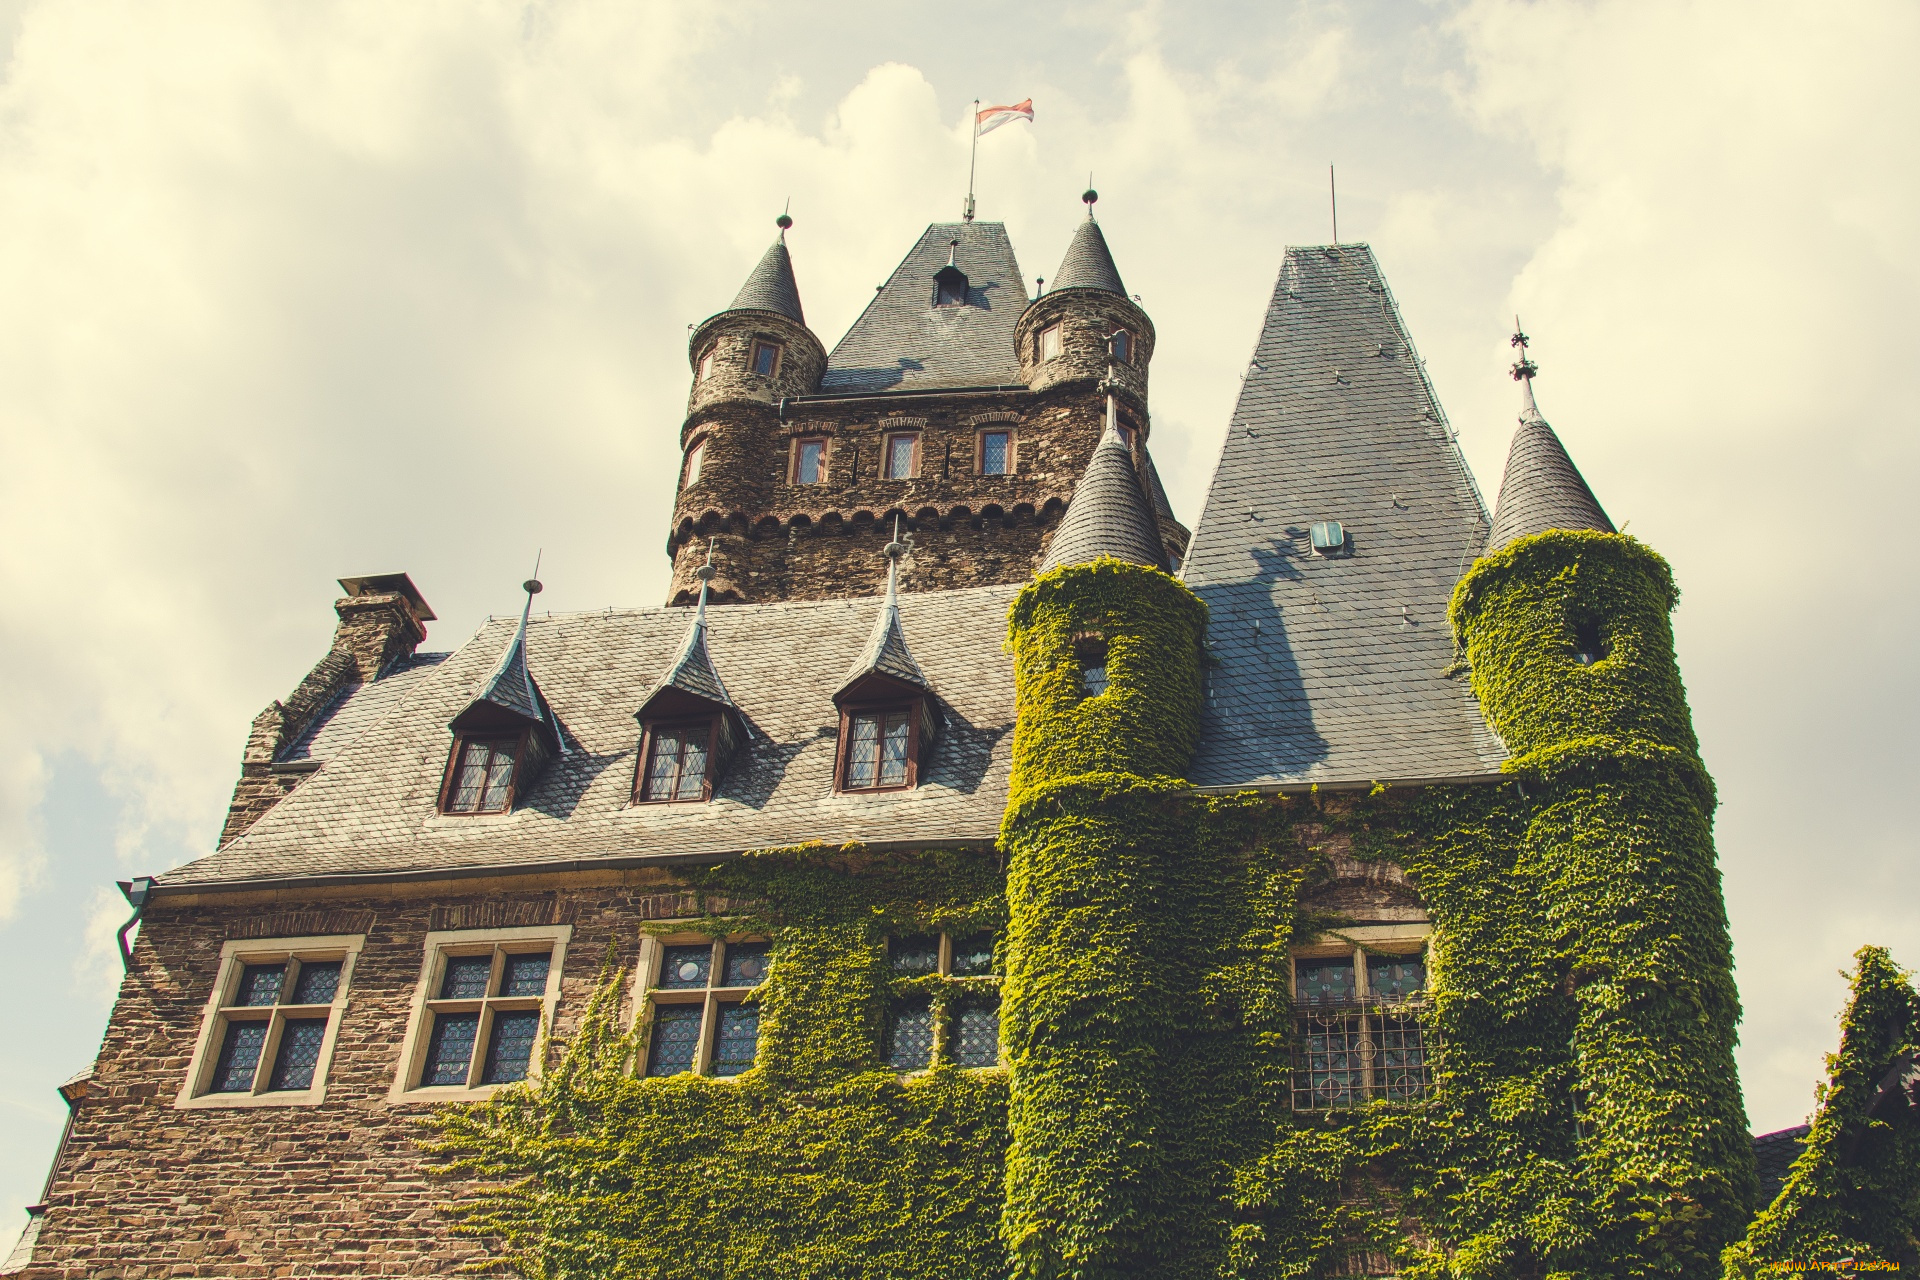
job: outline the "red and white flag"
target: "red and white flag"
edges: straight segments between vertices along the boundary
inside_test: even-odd
[[[1032,102],[1030,98],[1016,104],[981,108],[977,113],[976,121],[977,135],[982,135],[1010,122],[1022,120],[1032,124],[1034,117]]]

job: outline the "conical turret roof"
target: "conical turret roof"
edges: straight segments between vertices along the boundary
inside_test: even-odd
[[[1049,292],[1075,288],[1087,288],[1104,290],[1125,295],[1126,291],[1099,225],[1090,215],[1076,229],[1059,269],[1049,286]]]
[[[1518,427],[1512,442],[1488,540],[1488,551],[1497,550],[1520,538],[1554,529],[1616,531],[1563,445],[1537,409],[1531,385],[1532,367],[1523,356],[1515,371],[1523,385],[1523,403]]]
[[[748,310],[771,311],[782,315],[804,326],[805,321],[800,298],[783,232],[766,252],[727,310],[732,311]]]
[[[1043,573],[1059,566],[1086,563],[1104,555],[1157,568],[1165,568],[1155,517],[1128,447],[1110,423],[1082,476],[1039,571]]]
[[[835,695],[835,701],[840,702],[875,680],[931,692],[931,685],[912,655],[901,627],[897,591],[898,559],[904,548],[897,539],[888,545],[889,565],[887,587],[880,612],[866,643],[854,660]]]
[[[538,582],[529,581],[525,606],[514,635],[493,672],[474,699],[450,724],[455,728],[484,727],[488,723],[515,722],[534,728],[546,738],[550,749],[566,754],[566,745],[553,712],[540,691],[528,665],[526,638],[532,598],[539,589]]]
[[[707,582],[703,579],[699,601],[680,648],[666,671],[650,691],[637,714],[642,718],[648,717],[652,709],[668,701],[678,701],[688,697],[731,709],[735,706],[712,660],[707,643]]]

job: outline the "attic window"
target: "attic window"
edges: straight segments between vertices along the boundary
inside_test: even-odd
[[[775,376],[778,371],[782,349],[780,344],[757,339],[752,346],[750,369],[754,374],[769,377]]]
[[[1347,536],[1342,524],[1337,521],[1323,521],[1312,525],[1310,531],[1310,541],[1314,552],[1323,555],[1329,555],[1343,548],[1346,544]]]
[[[451,814],[476,814],[506,812],[512,806],[516,768],[525,739],[523,734],[509,738],[457,737],[444,786],[441,807],[443,812]]]
[[[1610,652],[1601,634],[1600,626],[1597,620],[1587,619],[1574,622],[1574,658],[1579,665],[1590,666],[1605,659]]]
[[[716,726],[712,719],[688,723],[647,725],[640,769],[634,799],[636,803],[704,801],[712,795],[712,745]]]
[[[934,303],[935,307],[963,306],[967,303],[969,292],[968,277],[956,267],[949,264],[936,273]]]

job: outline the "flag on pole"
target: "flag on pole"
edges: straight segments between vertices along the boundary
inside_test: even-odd
[[[982,135],[1010,122],[1022,120],[1032,124],[1034,117],[1032,102],[1030,98],[1017,104],[985,107],[978,110],[976,118],[977,136]]]

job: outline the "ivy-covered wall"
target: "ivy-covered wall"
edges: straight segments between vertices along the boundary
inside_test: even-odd
[[[1453,618],[1476,694],[1515,755],[1506,781],[1354,795],[1197,796],[1181,780],[1198,733],[1205,608],[1166,574],[1109,561],[1049,573],[1023,591],[1009,615],[1020,711],[1000,854],[779,849],[687,875],[729,906],[710,927],[774,937],[756,1067],[734,1081],[634,1078],[645,1019],[621,1036],[617,970],[585,1031],[543,1082],[440,1117],[440,1152],[495,1184],[459,1210],[528,1276],[701,1277],[1317,1277],[1344,1273],[1355,1254],[1386,1254],[1405,1276],[1489,1280],[1712,1276],[1752,1215],[1753,1164],[1731,1054],[1737,1009],[1711,835],[1712,787],[1699,760],[1671,647],[1672,580],[1662,560],[1624,536],[1556,533],[1522,541],[1478,563],[1456,592]],[[1428,1037],[1444,1046],[1432,1096],[1332,1113],[1292,1112],[1290,948],[1342,923],[1312,908],[1334,850],[1403,867],[1432,919]],[[942,1068],[902,1081],[881,1059],[889,997],[941,981],[895,978],[886,964],[889,933],[997,929],[1006,1071]],[[1106,687],[1087,686],[1083,666],[1104,660]]]

